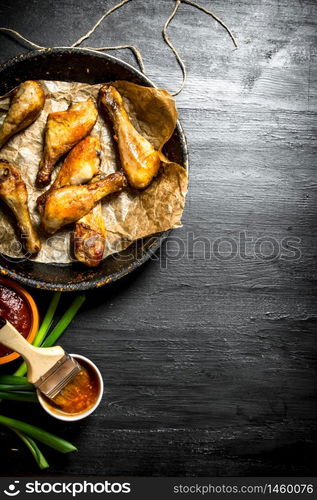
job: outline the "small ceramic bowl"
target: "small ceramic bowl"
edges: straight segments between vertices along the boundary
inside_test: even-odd
[[[53,408],[42,395],[42,393],[37,389],[37,394],[39,402],[42,407],[48,414],[57,419],[69,422],[76,421],[83,419],[87,417],[96,410],[100,403],[104,392],[104,385],[101,373],[97,367],[92,361],[82,355],[74,354],[69,355],[80,362],[84,362],[95,374],[99,384],[99,391],[98,396],[93,406],[82,412],[73,414],[69,414]]]
[[[11,289],[19,295],[20,295],[29,308],[31,321],[30,325],[30,329],[26,339],[30,343],[32,343],[38,330],[39,326],[39,315],[37,307],[31,295],[23,288],[19,285],[13,281],[6,278],[0,277],[0,284],[6,287]],[[15,360],[21,356],[17,353],[13,352],[11,353],[0,357],[0,365],[8,363]]]

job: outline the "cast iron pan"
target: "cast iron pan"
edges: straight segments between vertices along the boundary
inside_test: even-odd
[[[74,81],[94,84],[117,80],[128,80],[146,86],[155,86],[148,78],[128,64],[112,56],[88,52],[80,49],[44,49],[21,55],[0,66],[0,95],[5,94],[20,83],[29,79],[45,79],[67,81]],[[136,242],[127,249],[115,257],[108,257],[95,269],[88,268],[77,262],[69,264],[46,264],[29,261],[9,260],[0,254],[0,272],[28,286],[51,290],[72,291],[85,290],[104,285],[120,278],[129,273],[147,261],[160,246],[169,232],[163,232]],[[181,126],[179,122],[172,137],[166,145],[165,152],[169,159],[178,163],[188,169],[188,156],[186,142]]]

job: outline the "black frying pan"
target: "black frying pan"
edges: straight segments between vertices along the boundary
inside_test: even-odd
[[[128,80],[146,86],[155,86],[148,78],[128,64],[112,56],[88,52],[80,49],[43,49],[15,57],[0,67],[0,95],[5,94],[20,83],[29,79],[44,79],[81,82],[94,84],[117,80]],[[96,268],[90,269],[77,262],[69,264],[46,264],[29,261],[9,260],[0,254],[0,272],[26,285],[43,289],[67,291],[85,290],[104,285],[120,278],[129,273],[148,260],[160,246],[169,232],[163,232],[134,243],[129,248],[117,255],[108,257]],[[172,137],[163,150],[170,160],[188,167],[188,156],[186,142],[181,126],[179,122]]]

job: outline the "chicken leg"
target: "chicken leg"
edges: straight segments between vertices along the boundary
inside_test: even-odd
[[[90,180],[99,173],[100,161],[100,153],[101,147],[99,139],[95,137],[89,136],[79,142],[66,157],[54,182],[49,189],[40,195],[37,200],[37,206],[40,213],[43,211],[43,207],[48,194],[54,190],[67,185],[75,185],[84,184]]]
[[[123,169],[131,186],[138,189],[142,189],[146,188],[157,174],[160,167],[160,158],[159,154],[150,143],[147,139],[142,136],[134,127],[125,109],[121,95],[115,88],[110,85],[106,85],[100,89],[99,95],[102,107],[109,113],[115,132],[115,138],[118,143],[119,154]]]
[[[104,197],[112,193],[122,190],[127,184],[126,179],[123,172],[116,172],[106,177],[86,185],[72,186],[66,186],[52,191],[47,197],[44,208],[42,218],[42,223],[46,232],[50,234],[54,233],[63,226],[79,220],[92,210],[98,202]]]
[[[100,164],[100,143],[98,139],[94,137],[88,136],[75,146],[66,158],[55,180],[50,189],[41,195],[37,200],[38,210],[42,215],[46,199],[49,193],[58,188],[68,185],[76,185],[85,183],[89,181],[98,173]],[[101,202],[99,202],[88,214],[76,222],[73,234],[73,244],[75,257],[84,264],[93,267],[97,266],[103,258],[105,245],[106,231]]]
[[[102,205],[100,201],[91,211],[76,222],[73,235],[74,253],[77,260],[90,267],[96,267],[102,260],[104,253],[106,238],[106,228],[104,218],[102,211]]]
[[[41,85],[36,81],[25,81],[14,90],[10,105],[8,112],[0,129],[0,149],[12,136],[28,127],[30,125],[35,121],[44,107],[45,99],[44,91]]]
[[[82,139],[88,135],[95,124],[98,114],[96,107],[92,98],[87,99],[89,100],[74,104],[68,110],[59,112],[50,113],[47,120],[45,132],[44,145],[44,149],[42,159],[40,163],[36,181],[38,187],[43,187],[49,184],[51,179],[51,175],[55,165],[60,158]]]
[[[0,160],[0,198],[9,206],[16,218],[25,248],[30,254],[37,254],[41,247],[40,240],[36,232],[31,220],[28,207],[28,196],[26,186],[20,175],[18,169],[5,160]]]

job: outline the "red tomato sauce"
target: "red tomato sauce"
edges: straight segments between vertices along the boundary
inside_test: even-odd
[[[6,319],[26,338],[30,330],[31,324],[31,314],[28,305],[20,295],[12,289],[0,284],[0,316],[2,316]],[[8,355],[11,351],[6,347],[0,344],[0,356]]]

